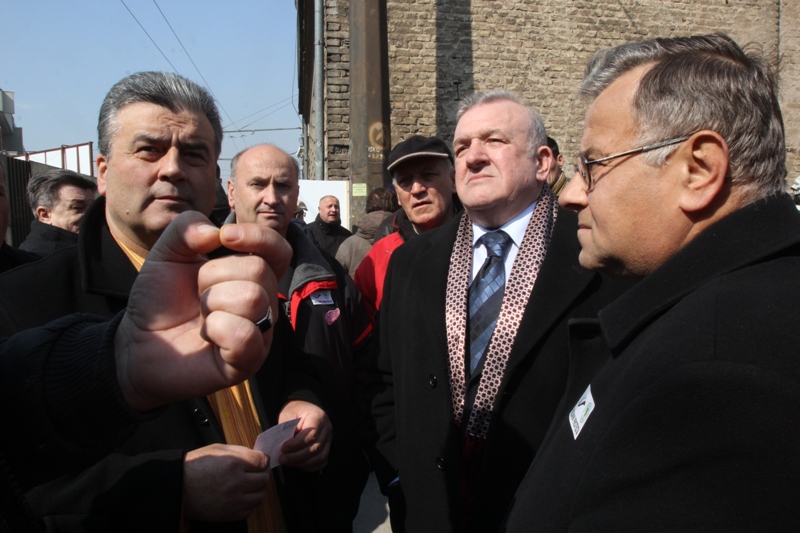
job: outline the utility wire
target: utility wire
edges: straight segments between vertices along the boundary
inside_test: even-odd
[[[294,98],[294,94],[293,96],[288,97],[281,100],[264,108],[259,110],[239,119],[239,120],[233,122],[228,126],[233,126],[240,122],[244,121],[246,119],[258,114],[284,102],[293,98]]]
[[[164,53],[158,46],[154,40],[128,7],[125,3],[124,0],[120,0],[121,2],[140,27],[148,37],[164,58],[170,65],[175,73],[178,72],[177,68],[173,65]]]
[[[291,105],[291,102],[287,102],[287,103],[265,115],[243,126],[240,127],[242,128],[246,128],[259,121],[273,114],[282,109]]]
[[[202,74],[186,48],[169,22],[167,18],[155,0],[152,1],[172,32],[174,36],[179,43],[192,64],[199,75],[214,98],[218,103],[220,107],[228,118],[229,120],[233,120],[225,109],[220,100],[213,91],[210,85]]]
[[[293,71],[292,82],[292,86],[290,94],[294,95],[296,76],[297,78],[298,51],[299,44],[296,37],[294,49],[295,53],[294,56]],[[292,104],[295,111],[299,118],[300,114],[298,109],[294,104],[294,98]]]
[[[223,133],[246,133],[274,131],[278,131],[299,130],[303,128],[297,127],[290,127],[288,128],[277,128],[255,129],[251,129],[229,130],[224,130]]]

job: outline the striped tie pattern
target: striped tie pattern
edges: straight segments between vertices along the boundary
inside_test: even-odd
[[[496,325],[502,303],[505,285],[504,254],[511,242],[510,238],[504,231],[496,231],[483,235],[477,242],[486,246],[488,255],[469,290],[470,367],[470,373],[474,372],[488,345]]]

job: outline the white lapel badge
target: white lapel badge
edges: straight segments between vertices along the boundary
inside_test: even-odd
[[[335,304],[330,290],[317,290],[310,295],[310,298],[313,305],[330,305]]]
[[[575,441],[595,407],[595,403],[591,393],[591,385],[589,385],[584,393],[581,397],[576,405],[569,414],[569,420],[571,428]]]

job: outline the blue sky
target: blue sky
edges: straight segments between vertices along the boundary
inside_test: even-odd
[[[15,122],[22,129],[25,146],[29,152],[92,141],[96,144],[96,124],[99,107],[108,89],[117,81],[130,73],[146,70],[173,70],[211,89],[220,104],[224,129],[300,128],[300,120],[296,112],[296,12],[293,0],[154,0],[83,0],[3,0],[0,4],[0,49],[3,57],[0,69],[0,89],[15,92]],[[245,147],[264,142],[272,143],[293,154],[299,148],[301,131],[287,131],[226,134],[220,163],[223,179],[229,175],[229,158]],[[145,33],[125,6],[129,8],[156,44]],[[181,41],[199,70],[200,75],[181,46]]]

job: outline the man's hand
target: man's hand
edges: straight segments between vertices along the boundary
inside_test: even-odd
[[[261,452],[240,446],[213,444],[187,453],[184,459],[183,478],[183,509],[189,519],[216,522],[230,521],[246,519],[258,505],[264,501],[265,491],[269,481],[269,458]]]
[[[316,405],[305,401],[295,400],[287,403],[279,414],[279,423],[300,418],[294,437],[285,442],[282,446],[279,461],[281,465],[295,467],[305,471],[314,472],[322,469],[326,466],[332,437],[332,426],[326,413]]]
[[[134,409],[144,411],[172,401],[200,397],[243,381],[258,370],[266,357],[272,340],[272,330],[262,333],[254,323],[265,316],[270,306],[277,319],[277,279],[283,274],[291,258],[291,247],[278,233],[264,226],[253,224],[228,225],[219,230],[198,212],[188,212],[180,215],[169,225],[150,253],[131,291],[127,311],[118,328],[115,339],[118,378],[125,398]],[[209,261],[203,255],[223,245],[244,255],[232,255]]]

